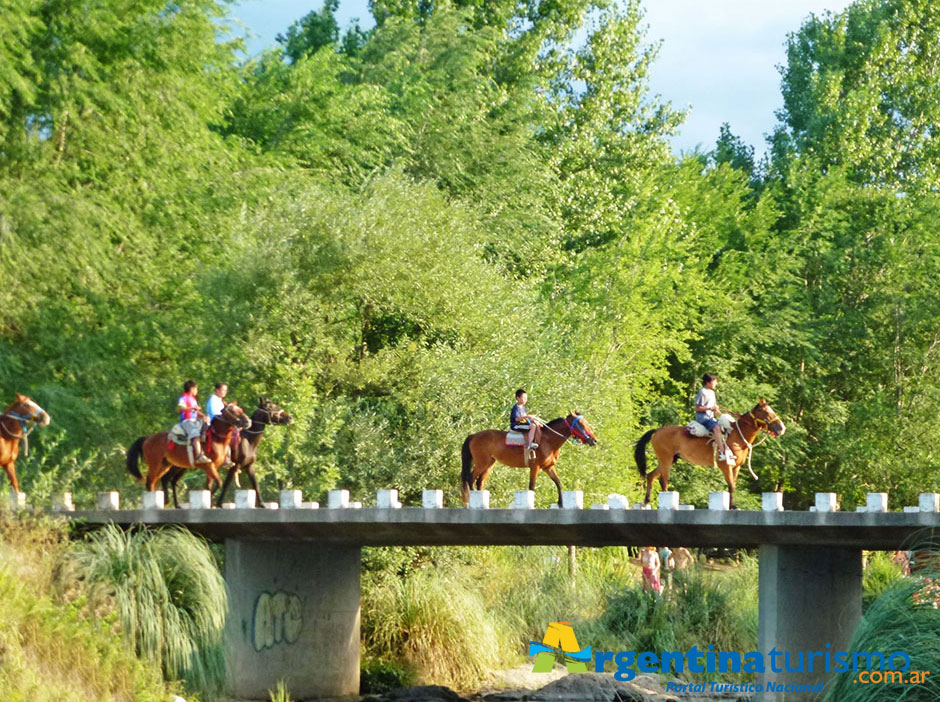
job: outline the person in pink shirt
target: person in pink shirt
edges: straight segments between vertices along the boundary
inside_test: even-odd
[[[208,463],[212,461],[203,453],[200,441],[204,426],[205,415],[201,411],[196,398],[198,391],[198,387],[194,380],[187,380],[183,387],[183,394],[178,398],[177,409],[179,413],[180,423],[193,449],[193,453],[196,457],[194,463]]]

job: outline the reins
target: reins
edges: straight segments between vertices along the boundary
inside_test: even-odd
[[[255,434],[260,434],[264,432],[264,427],[274,424],[272,420],[273,414],[269,409],[259,407],[257,411],[259,412],[263,412],[268,416],[268,421],[264,421],[251,417],[252,427],[256,422],[263,427],[258,430],[254,430],[250,427],[241,431],[242,433]],[[279,409],[277,414],[279,416],[284,413],[284,410]]]
[[[23,453],[24,457],[28,457],[29,446],[28,443],[28,436],[36,428],[36,419],[32,416],[23,416],[11,410],[0,414],[0,419],[11,419],[17,422],[21,425],[21,433],[15,434],[0,420],[0,430],[4,431],[10,439],[23,441]]]
[[[742,440],[749,449],[748,454],[747,468],[752,477],[757,481],[758,477],[752,469],[751,463],[754,447],[758,446],[768,439],[766,435],[761,438],[761,440],[754,443],[749,442],[744,436],[740,428],[739,420],[735,422],[735,427]],[[758,432],[759,432],[762,427],[758,423],[758,419],[749,412],[745,413],[745,415],[750,416]],[[766,421],[763,425],[766,426]]]

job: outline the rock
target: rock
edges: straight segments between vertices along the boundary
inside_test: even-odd
[[[586,702],[673,702],[679,700],[675,696],[663,694],[655,690],[648,689],[633,681],[617,681],[612,676],[598,673],[579,673],[568,675],[532,693],[528,699],[541,702],[570,702],[574,700]]]
[[[465,702],[458,694],[449,688],[438,685],[412,687],[390,691],[377,698],[388,702]]]

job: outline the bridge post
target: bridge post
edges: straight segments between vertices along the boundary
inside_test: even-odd
[[[861,552],[858,548],[807,546],[763,546],[759,550],[759,649],[763,653],[767,671],[757,677],[764,690],[757,698],[762,702],[786,702],[821,699],[821,694],[788,692],[769,689],[768,682],[775,686],[791,683],[814,684],[828,679],[824,659],[818,656],[813,660],[813,673],[788,672],[783,652],[789,652],[791,670],[796,668],[802,655],[804,672],[808,669],[808,657],[814,652],[847,651],[851,637],[861,618],[862,573]],[[775,657],[779,672],[771,671],[772,649],[782,653]]]
[[[294,699],[359,695],[360,601],[360,571],[361,549],[357,546],[321,546],[311,541],[229,539],[225,540],[225,578],[229,592],[229,608],[226,621],[225,638],[229,695],[243,699],[269,700],[269,692],[283,679]]]

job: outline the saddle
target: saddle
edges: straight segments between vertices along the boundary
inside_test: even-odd
[[[695,437],[710,437],[713,435],[703,425],[694,420],[685,427],[685,433],[690,436]],[[727,437],[733,429],[734,420],[727,414],[722,414],[718,419],[718,424],[724,436]]]
[[[168,444],[175,444],[181,446],[189,446],[189,439],[187,438],[187,434],[181,423],[177,423],[168,431]],[[201,436],[205,437],[208,429],[207,425],[202,421],[201,428]]]
[[[527,435],[523,433],[510,430],[507,434],[505,441],[505,446],[523,446],[527,444]]]
[[[179,422],[168,432],[168,440],[173,443],[181,446],[185,446],[189,443],[186,433]]]

